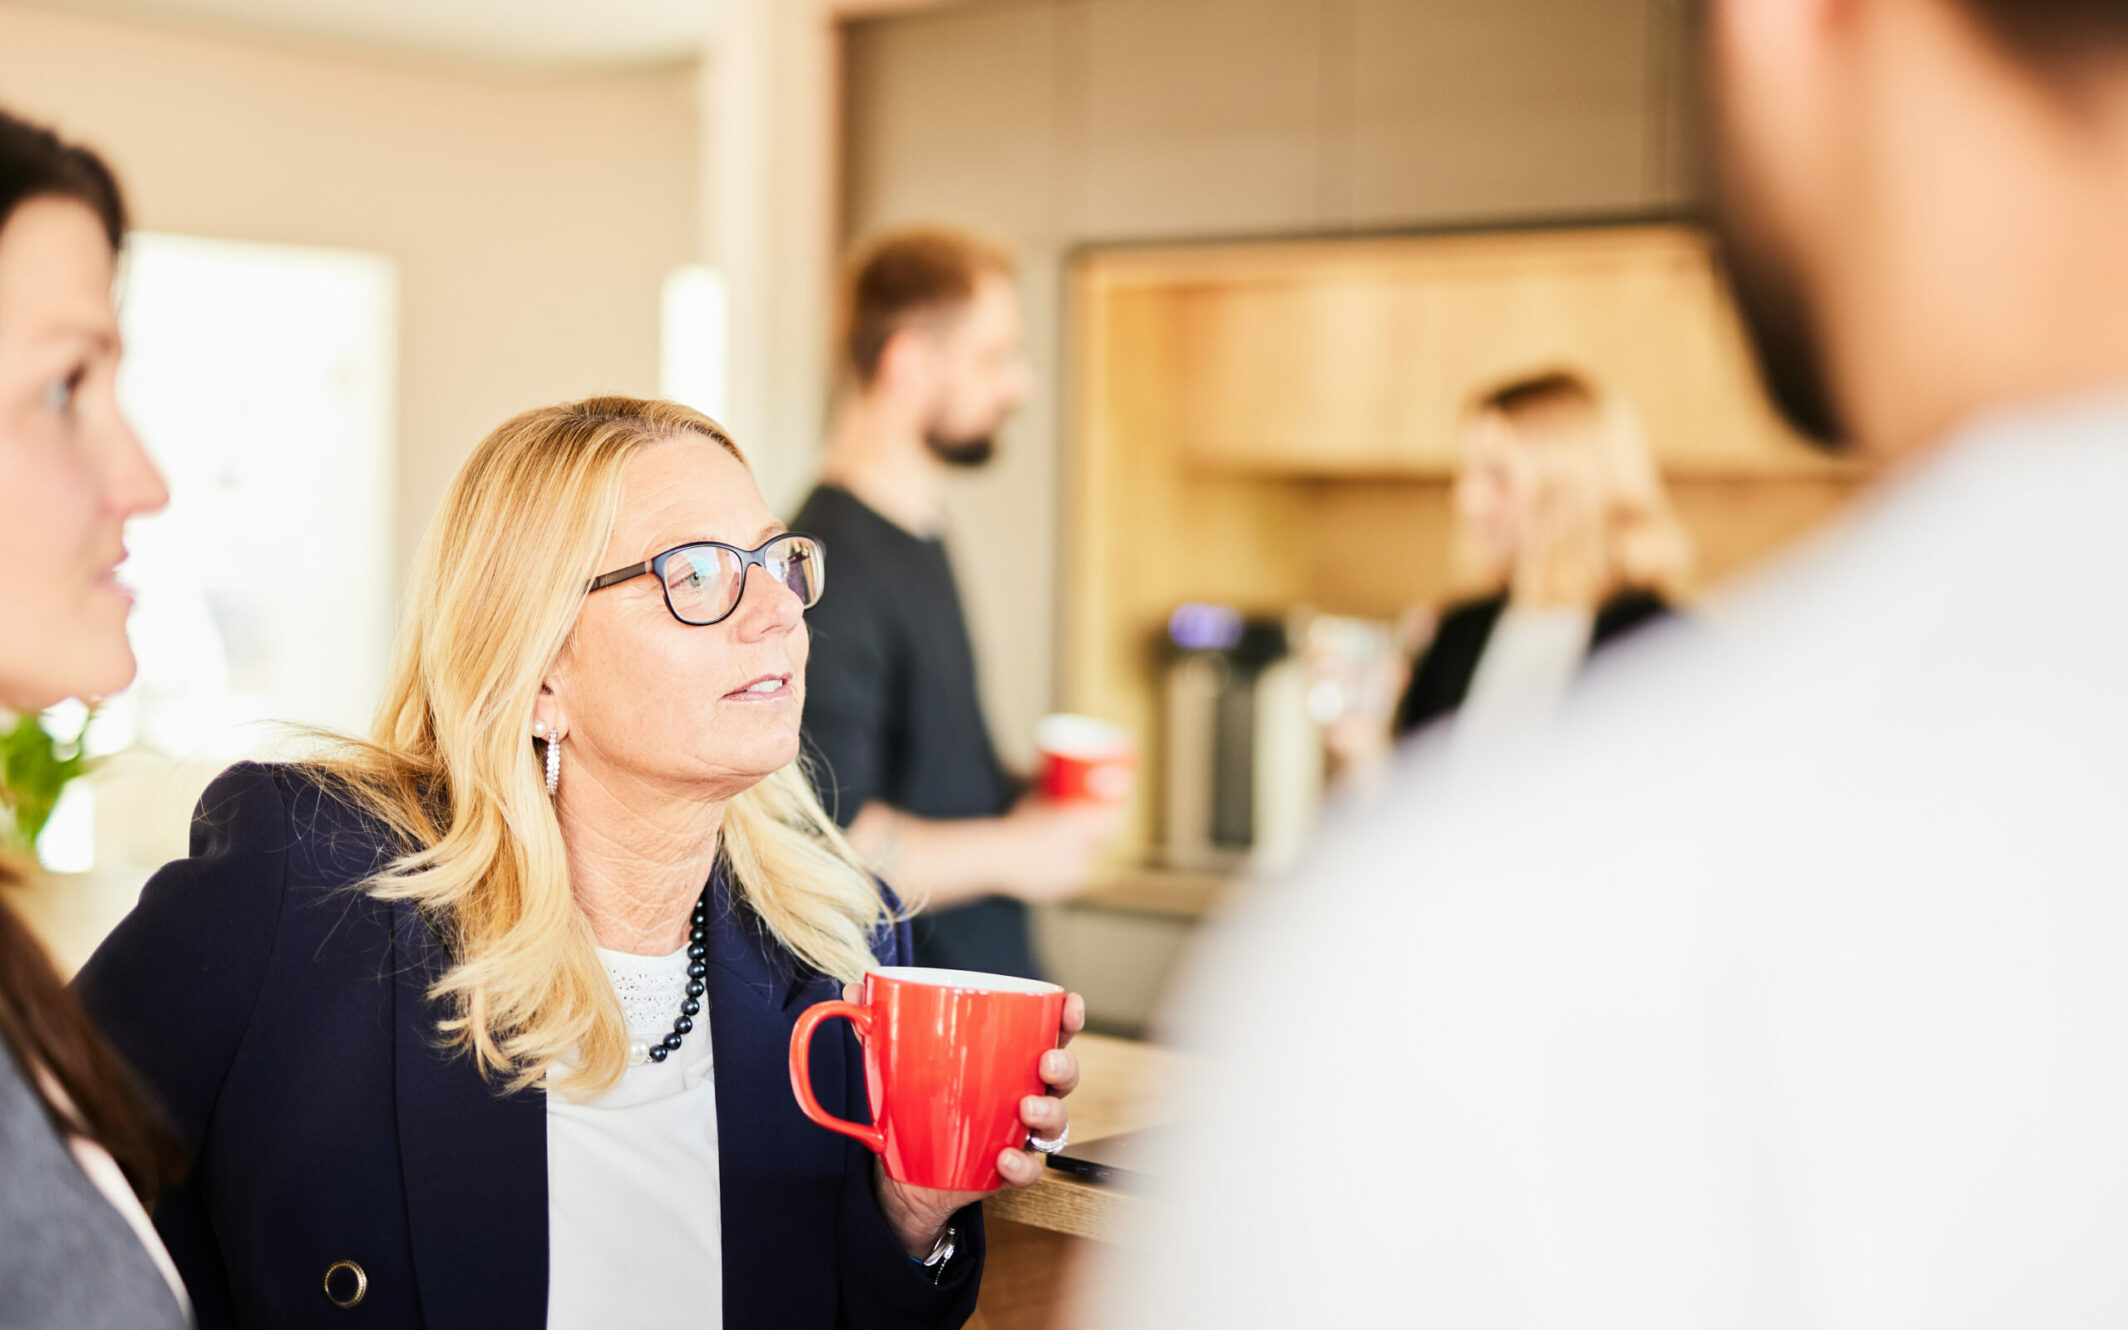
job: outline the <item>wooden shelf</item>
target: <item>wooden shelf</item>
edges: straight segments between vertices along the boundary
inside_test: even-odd
[[[1150,867],[1129,869],[1100,879],[1092,889],[1068,903],[1068,908],[1102,910],[1195,920],[1213,913],[1233,889],[1236,879],[1226,875]]]
[[[1841,474],[1850,467],[1809,450],[1764,403],[1707,235],[1690,225],[1665,223],[1539,232],[1491,233],[1207,249],[1102,269],[1116,282],[1165,292],[1179,331],[1177,392],[1183,454],[1195,468],[1294,475],[1447,477],[1457,468],[1460,413],[1474,394],[1518,374],[1570,367],[1617,391],[1640,412],[1657,459],[1672,476]]]

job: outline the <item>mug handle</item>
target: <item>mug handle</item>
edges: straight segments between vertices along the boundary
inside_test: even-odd
[[[809,1054],[813,1035],[823,1021],[839,1016],[851,1022],[861,1043],[871,1032],[872,1011],[867,1007],[840,1000],[815,1004],[802,1013],[794,1026],[790,1050],[790,1070],[793,1090],[802,1112],[816,1124],[858,1140],[876,1154],[885,1153],[884,1132],[878,1127],[854,1123],[827,1113],[818,1101],[810,1080]]]

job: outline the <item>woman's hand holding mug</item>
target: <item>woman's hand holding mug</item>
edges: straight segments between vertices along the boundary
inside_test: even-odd
[[[1065,1134],[1069,1113],[1062,1101],[1079,1083],[1078,1059],[1063,1046],[1086,1026],[1084,1000],[1053,985],[954,971],[885,969],[845,988],[843,1001],[820,1004],[802,1015],[793,1035],[792,1073],[799,1105],[815,1122],[856,1138],[877,1153],[874,1194],[905,1251],[919,1259],[930,1253],[954,1213],[998,1187],[1030,1187],[1043,1176],[1044,1158],[1025,1146],[1028,1136],[1054,1142]],[[811,1092],[806,1060],[814,1027],[836,1015],[852,1020],[865,1047],[869,1097],[876,1126],[842,1122],[821,1111]],[[941,1092],[948,1083],[962,1092],[959,1101]]]
[[[875,1159],[874,1182],[881,1209],[911,1256],[921,1257],[929,1252],[954,1213],[985,1196],[988,1192],[931,1189],[893,1180],[881,1160]],[[1062,1100],[1076,1089],[1080,1077],[1077,1057],[1063,1046],[1086,1025],[1084,998],[1073,992],[1066,998],[1057,1047],[1041,1055],[1040,1073],[1051,1094],[1024,1096],[1020,1106],[1020,1121],[1030,1136],[1051,1142],[1062,1137],[1068,1127],[1069,1110]],[[1027,1188],[1041,1179],[1046,1167],[1043,1154],[1026,1148],[1006,1148],[997,1155],[996,1166],[1006,1188]],[[860,985],[847,985],[845,997],[862,993]]]

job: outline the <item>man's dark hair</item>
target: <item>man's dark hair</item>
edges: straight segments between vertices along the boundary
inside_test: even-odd
[[[2117,61],[2128,59],[2128,0],[1955,0],[2014,54],[2030,62],[2056,69],[2104,60]]]
[[[927,227],[899,231],[877,239],[852,264],[844,299],[844,348],[859,383],[868,386],[875,380],[884,350],[895,333],[922,320],[957,311],[974,295],[978,281],[985,275],[1011,276],[1014,262],[1004,249],[980,238],[947,228]]]

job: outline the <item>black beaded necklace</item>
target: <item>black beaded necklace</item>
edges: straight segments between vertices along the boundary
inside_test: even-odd
[[[706,990],[707,921],[707,887],[692,911],[687,954],[688,960],[686,994],[671,1032],[655,1043],[635,1045],[642,1053],[642,1057],[631,1056],[631,1062],[640,1062],[646,1058],[649,1062],[661,1063],[682,1046],[684,1039],[694,1028],[694,1018],[701,1012],[701,999]]]

